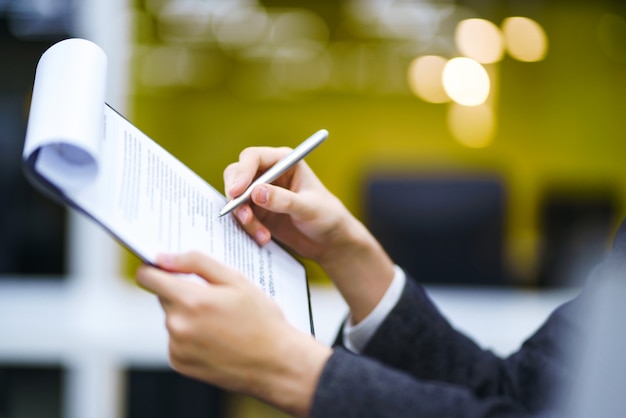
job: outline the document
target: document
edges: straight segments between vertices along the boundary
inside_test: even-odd
[[[219,217],[219,212],[226,202],[225,197],[212,186],[105,103],[106,55],[95,43],[82,39],[68,39],[53,45],[42,56],[37,67],[23,153],[24,170],[29,180],[44,193],[89,217],[146,263],[154,263],[157,254],[201,251],[239,270],[273,298],[293,325],[306,332],[313,333],[306,269],[300,262],[274,241],[260,248],[230,216]]]

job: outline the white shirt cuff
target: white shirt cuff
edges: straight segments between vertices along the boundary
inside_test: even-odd
[[[359,354],[397,303],[402,293],[406,279],[405,273],[396,265],[394,277],[389,287],[376,307],[362,321],[355,325],[352,325],[352,321],[350,315],[347,319],[344,325],[342,338],[344,346],[349,350]]]

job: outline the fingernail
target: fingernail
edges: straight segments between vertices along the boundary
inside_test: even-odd
[[[239,182],[238,180],[234,180],[231,184],[227,192],[228,197],[232,198],[239,186]]]
[[[257,196],[256,202],[260,204],[265,204],[268,202],[269,198],[269,192],[266,187],[260,186],[256,192],[256,196]]]
[[[157,265],[161,267],[168,268],[174,268],[176,265],[174,256],[170,254],[158,254],[156,258]]]
[[[236,212],[236,214],[239,220],[242,224],[246,224],[249,218],[249,212],[246,207],[243,207]]]
[[[263,230],[260,230],[255,233],[255,240],[260,244],[265,244],[269,238],[267,232]]]

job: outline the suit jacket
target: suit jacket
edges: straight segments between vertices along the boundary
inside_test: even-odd
[[[408,278],[400,300],[373,336],[361,355],[352,354],[340,346],[336,346],[322,373],[313,401],[311,416],[328,418],[369,417],[562,417],[562,400],[577,371],[573,361],[571,348],[584,337],[584,307],[597,282],[615,276],[616,271],[626,272],[626,228],[623,224],[618,233],[613,250],[602,263],[593,270],[585,288],[575,299],[557,308],[540,328],[512,355],[502,358],[480,347],[449,324],[415,280]]]

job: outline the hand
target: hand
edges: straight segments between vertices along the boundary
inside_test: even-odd
[[[250,197],[253,205],[245,204],[235,210],[235,216],[246,231],[261,245],[267,243],[272,237],[280,241],[302,256],[319,261],[347,236],[341,229],[353,218],[338,199],[327,190],[304,161],[300,161],[297,165],[276,180],[273,185],[267,184],[257,186]],[[244,191],[257,175],[265,171],[291,151],[287,148],[254,147],[245,149],[240,155],[240,160],[228,166],[224,173],[226,193],[229,198],[236,197]]]
[[[172,367],[181,373],[227,389],[257,397],[291,413],[304,416],[308,412],[318,378],[330,353],[330,348],[322,346],[310,336],[299,331],[289,324],[276,304],[250,281],[237,271],[199,253],[190,253],[174,256],[160,256],[157,262],[162,269],[142,265],[136,275],[140,285],[157,295],[166,315],[166,326],[170,337],[169,351]],[[195,274],[205,280],[206,284],[184,279],[170,272]]]
[[[305,162],[301,161],[272,184],[257,185],[251,193],[251,202],[236,209],[234,213],[243,228],[261,245],[267,243],[272,236],[300,255],[318,262],[333,281],[350,307],[353,321],[357,322],[364,318],[378,303],[387,289],[394,275],[394,264],[373,236],[321,182]],[[291,151],[287,148],[251,147],[241,152],[239,161],[229,165],[224,172],[225,189],[228,197],[233,198],[242,193],[254,179]]]

